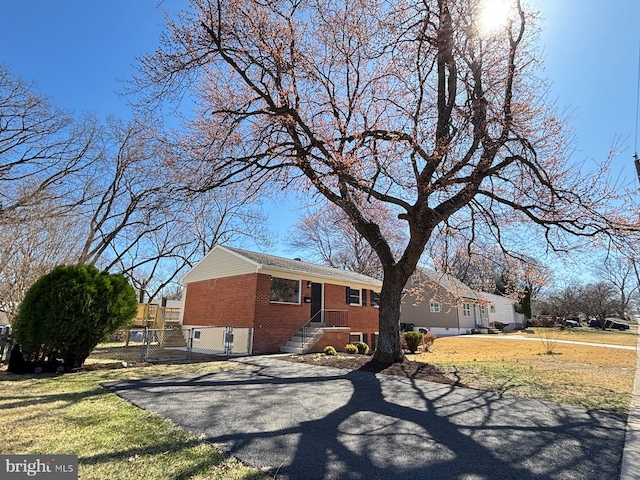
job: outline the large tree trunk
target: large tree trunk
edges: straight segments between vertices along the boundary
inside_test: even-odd
[[[377,360],[385,362],[403,362],[405,357],[401,344],[400,320],[401,314],[401,303],[405,286],[415,270],[434,227],[424,220],[428,215],[418,215],[423,219],[418,228],[411,228],[411,238],[401,258],[396,263],[388,246],[380,235],[379,230],[360,228],[360,233],[373,245],[378,247],[377,252],[381,260],[384,272],[382,289],[380,295],[379,318],[379,340],[374,357]],[[380,248],[381,244],[387,248]]]
[[[379,341],[374,356],[375,359],[383,362],[402,362],[404,359],[404,353],[401,347],[400,328],[400,307],[404,286],[404,282],[395,276],[385,275],[380,297],[379,314]]]

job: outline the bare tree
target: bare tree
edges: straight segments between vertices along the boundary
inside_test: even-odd
[[[617,256],[609,255],[601,262],[595,266],[600,278],[614,287],[618,294],[618,308],[616,312],[621,318],[625,318],[630,312],[630,308],[633,297],[640,288],[636,274],[634,261],[625,256]]]
[[[583,308],[582,297],[583,285],[570,285],[560,289],[556,290],[547,295],[536,302],[536,314],[552,315],[558,317],[566,317],[575,314],[581,313]]]
[[[199,109],[183,142],[182,168],[200,189],[237,181],[259,186],[267,182],[283,182],[284,187],[315,190],[343,210],[356,230],[366,239],[380,259],[384,276],[380,300],[378,360],[397,361],[404,359],[399,336],[400,304],[404,285],[414,271],[429,240],[444,225],[472,232],[471,238],[492,237],[507,250],[522,248],[522,242],[508,240],[516,234],[543,239],[551,249],[568,250],[575,236],[617,235],[637,230],[636,208],[631,197],[615,206],[611,202],[625,191],[610,188],[606,168],[588,178],[568,162],[566,122],[545,99],[545,82],[538,77],[540,59],[535,48],[535,14],[515,0],[503,26],[489,33],[477,27],[482,1],[425,0],[417,2],[330,0],[323,2],[236,0],[191,0],[192,9],[171,22],[158,50],[141,59],[141,76],[135,79],[149,109],[191,93]],[[396,256],[377,219],[368,215],[366,205],[381,206],[404,222],[408,240],[401,254]]]
[[[217,243],[237,242],[244,238],[268,243],[268,234],[264,226],[265,220],[254,200],[243,190],[231,186],[204,192],[195,197],[184,183],[181,173],[173,169],[170,156],[173,152],[148,134],[147,128],[137,122],[126,123],[112,118],[104,137],[103,157],[97,162],[90,183],[92,196],[83,206],[85,240],[76,262],[97,265],[107,270],[116,269],[128,276],[138,290],[141,302],[154,299],[160,292],[173,282]]]
[[[232,243],[237,246],[249,241],[264,245],[270,245],[271,239],[269,231],[265,228],[266,220],[258,205],[233,188],[218,188],[213,191],[205,192],[194,198],[182,190],[174,193],[169,208],[157,209],[153,214],[158,228],[138,237],[131,243],[119,241],[113,248],[121,248],[123,253],[115,255],[117,268],[128,276],[138,291],[141,302],[150,301],[161,295],[166,296],[173,295],[179,286],[178,279],[215,245]]]
[[[38,205],[45,202],[57,211],[45,212],[49,216],[65,211],[84,200],[84,184],[76,176],[83,172],[95,159],[99,152],[95,140],[99,129],[94,118],[86,117],[76,120],[68,113],[53,106],[34,86],[11,74],[8,68],[0,64],[0,224],[16,221],[24,221],[21,210],[34,207],[29,215],[42,210]]]
[[[185,180],[177,170],[171,170],[170,150],[148,133],[148,126],[136,121],[127,123],[111,118],[104,127],[91,117],[76,117],[55,107],[31,85],[11,75],[7,68],[0,64],[0,239],[0,307],[12,313],[33,281],[59,263],[87,263],[108,270],[116,269],[128,275],[144,299],[152,299],[173,282],[215,244],[251,238],[266,243],[269,237],[259,205],[244,190],[232,187],[202,193],[196,198],[185,193]]]
[[[162,224],[156,223],[155,211],[161,207],[165,198],[167,179],[156,166],[160,163],[159,152],[153,143],[144,137],[142,128],[133,122],[128,124],[112,119],[103,138],[104,145],[102,158],[95,165],[89,183],[92,195],[84,206],[86,229],[86,239],[77,260],[78,263],[94,265],[99,264],[108,269],[117,263],[122,255],[136,243],[138,239],[160,228]]]
[[[205,255],[217,244],[230,244],[241,245],[249,241],[266,246],[270,246],[273,240],[271,232],[267,227],[268,220],[261,207],[259,199],[254,197],[252,192],[232,185],[224,188],[219,188],[202,192],[189,192],[189,184],[181,186],[184,197],[181,205],[182,225],[187,230],[193,250],[190,259],[190,266]]]
[[[81,237],[77,227],[76,218],[71,215],[46,215],[49,212],[58,210],[59,206],[45,202],[38,204],[38,210],[33,205],[29,210],[32,216],[22,219],[25,221],[6,223],[0,229],[0,309],[6,312],[10,321],[26,292],[35,280],[46,274],[57,265],[72,262],[80,246]]]
[[[376,252],[360,233],[356,230],[344,212],[333,204],[326,205],[322,204],[313,208],[297,222],[287,242],[290,248],[308,253],[311,260],[334,267],[357,272],[377,278],[382,278],[382,266]],[[404,229],[399,220],[388,214],[384,214],[371,212],[370,215],[393,221],[392,225],[385,225],[380,222],[385,235],[396,254],[402,250],[402,244],[407,240],[403,237]]]
[[[612,284],[605,282],[597,282],[585,286],[579,291],[580,301],[580,310],[589,318],[594,317],[601,320],[603,326],[605,326],[604,319],[608,316],[620,310],[619,300],[616,289]]]

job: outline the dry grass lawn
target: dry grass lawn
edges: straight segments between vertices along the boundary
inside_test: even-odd
[[[564,330],[552,330],[555,337],[559,340],[576,341],[591,343],[600,343],[616,345],[636,346],[638,339],[635,329],[631,331],[634,333],[627,332],[592,330],[594,329],[568,329]],[[546,331],[553,329],[537,328],[531,328],[523,332],[510,332],[505,336],[514,337],[525,336],[529,338],[539,338],[544,335]]]
[[[558,340],[580,341],[591,343],[605,342],[614,345],[635,346],[638,339],[636,335],[627,333],[601,332],[548,331],[539,328],[537,332],[528,334],[535,341],[498,337],[444,337],[436,340],[429,353],[410,355],[410,359],[438,365],[456,367],[463,383],[471,387],[503,392],[507,394],[611,411],[623,414],[628,413],[635,373],[637,359],[635,350],[622,349],[565,343]],[[550,345],[554,354],[547,354]]]

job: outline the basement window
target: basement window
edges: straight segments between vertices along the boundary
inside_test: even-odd
[[[350,343],[354,344],[358,342],[362,342],[363,340],[363,333],[361,332],[350,332],[349,337],[349,339]]]
[[[279,303],[300,304],[300,281],[275,277],[271,277],[271,282],[270,301],[273,302]]]

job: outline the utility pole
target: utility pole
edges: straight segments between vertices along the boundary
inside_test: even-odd
[[[634,153],[634,159],[635,167],[636,169],[639,182],[640,182],[640,158],[639,158],[637,153]]]

